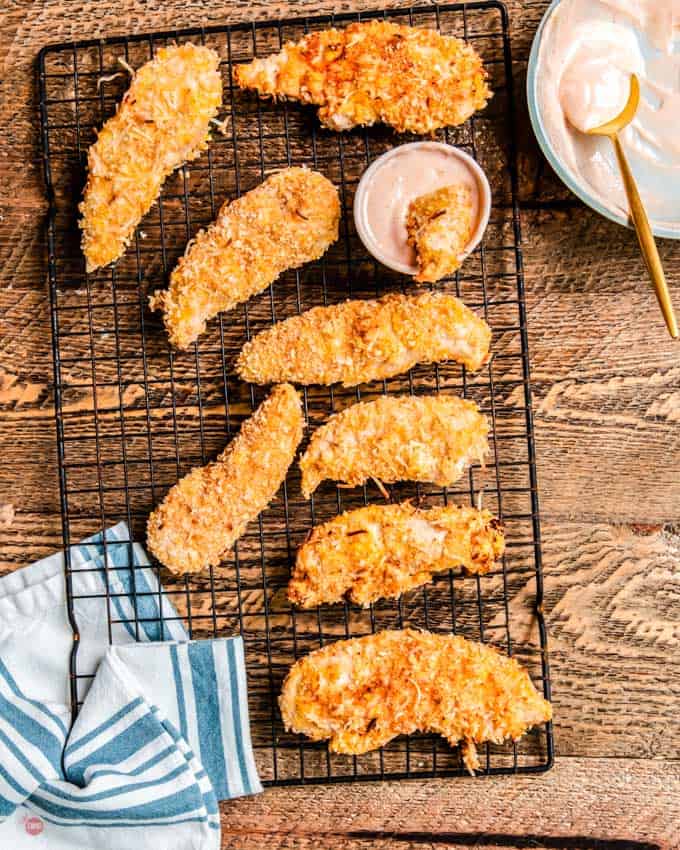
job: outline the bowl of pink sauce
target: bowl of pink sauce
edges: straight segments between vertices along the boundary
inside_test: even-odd
[[[635,73],[641,85],[641,100],[635,118],[620,135],[655,235],[680,240],[680,130],[680,0],[553,0],[536,32],[528,64],[527,91],[530,119],[540,147],[557,175],[586,204],[609,219],[623,225],[629,225],[628,203],[613,145],[608,139],[583,132],[614,118],[625,104],[630,88],[630,76]]]
[[[481,241],[489,219],[491,207],[491,192],[488,180],[479,164],[465,151],[445,143],[430,141],[420,141],[395,147],[375,160],[363,174],[356,191],[354,202],[354,218],[357,231],[366,249],[380,262],[389,268],[407,275],[415,275],[418,271],[414,249],[408,244],[406,222],[409,206],[416,198],[453,184],[466,184],[471,192],[476,225],[464,252],[465,256],[473,251]]]

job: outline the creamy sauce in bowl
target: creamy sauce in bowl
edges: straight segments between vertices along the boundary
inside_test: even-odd
[[[474,207],[475,230],[465,252],[469,254],[480,241],[489,218],[491,198],[488,181],[479,165],[468,154],[455,147],[439,142],[417,142],[396,147],[381,156],[366,170],[357,188],[354,204],[354,217],[358,233],[368,251],[386,266],[411,276],[417,272],[415,252],[407,241],[406,219],[410,203],[420,196],[453,184],[464,184],[470,188]]]
[[[577,129],[585,133],[611,120],[622,112],[628,99],[630,88],[630,75],[620,69],[626,64],[612,64],[611,56],[607,53],[603,55],[600,43],[586,42],[577,49],[572,60],[563,73],[559,88],[559,97],[561,106],[568,121]]]
[[[635,119],[622,134],[622,140],[654,226],[680,238],[680,36],[680,0],[561,0],[549,15],[542,32],[535,73],[536,106],[548,144],[573,181],[611,213],[627,219],[628,207],[613,148],[607,139],[582,135],[582,131],[594,128],[616,116],[626,103],[632,73],[637,74],[641,84],[641,102]]]

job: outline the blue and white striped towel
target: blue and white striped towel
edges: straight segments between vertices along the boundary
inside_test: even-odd
[[[202,850],[219,846],[218,800],[261,791],[253,758],[249,732],[243,643],[239,637],[207,641],[186,641],[186,632],[168,598],[163,594],[140,546],[130,543],[127,527],[123,523],[106,532],[106,559],[101,535],[90,539],[72,552],[75,614],[80,630],[79,668],[97,673],[69,735],[68,670],[71,630],[66,616],[62,555],[56,555],[0,579],[0,822],[0,848],[17,849],[41,847],[74,850],[187,848]],[[116,605],[115,618],[126,621],[112,625],[113,646],[109,647],[106,605]]]

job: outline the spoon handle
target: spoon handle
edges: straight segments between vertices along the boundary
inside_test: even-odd
[[[669,332],[672,338],[676,339],[680,335],[662,264],[654,238],[647,214],[642,201],[634,178],[629,166],[622,144],[618,135],[611,135],[629,203],[631,217],[636,230],[641,250],[662,312]]]

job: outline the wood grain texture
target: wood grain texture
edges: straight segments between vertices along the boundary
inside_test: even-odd
[[[669,850],[678,848],[677,824],[680,817],[680,764],[625,759],[562,758],[552,772],[539,779],[512,777],[489,780],[462,779],[454,786],[448,781],[389,783],[287,790],[279,789],[223,809],[223,847],[251,850],[263,847],[289,850],[322,847],[331,850],[362,850],[366,848],[415,850],[421,848],[503,847],[566,850]]]
[[[545,777],[270,790],[259,798],[223,806],[224,848],[286,848],[547,847],[679,847],[680,797],[680,729],[676,719],[680,688],[680,533],[677,510],[680,499],[680,371],[676,347],[666,337],[632,234],[589,212],[572,197],[544,163],[533,140],[522,96],[526,60],[533,33],[548,0],[512,0],[513,44],[520,109],[521,188],[528,311],[545,558],[546,598],[555,700],[557,768]],[[204,0],[99,0],[10,0],[0,14],[0,400],[0,570],[10,570],[59,548],[60,524],[51,382],[50,332],[43,231],[45,208],[38,143],[34,60],[43,44],[73,39],[294,14],[372,8],[373,2],[208,2]],[[680,301],[680,243],[661,243],[672,294]],[[521,628],[533,588],[518,580],[511,589],[512,620]],[[92,394],[85,389],[68,399],[74,411],[92,409]]]

